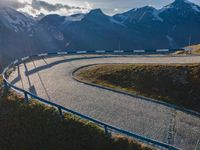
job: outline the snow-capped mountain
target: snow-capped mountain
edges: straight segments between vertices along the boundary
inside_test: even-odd
[[[65,17],[65,21],[68,22],[72,22],[81,21],[85,16],[85,14],[76,14],[69,16]]]
[[[154,35],[154,39],[158,39],[162,38],[162,44],[160,45],[166,45],[163,47],[180,47],[184,46],[188,44],[188,38],[192,36],[192,42],[196,43],[200,42],[199,40],[200,36],[200,29],[199,31],[200,23],[200,7],[197,5],[186,0],[175,0],[174,2],[160,9],[156,9],[150,6],[146,6],[141,8],[134,9],[130,11],[120,14],[113,16],[115,20],[119,21],[130,28],[143,32],[143,34],[149,33],[150,35]],[[158,43],[157,46],[159,45]]]
[[[21,13],[9,7],[0,7],[0,20],[1,24],[10,29],[16,32],[25,32],[30,33],[34,31],[32,31],[34,27],[38,23],[34,22],[36,21],[34,20],[29,17],[28,17]]]
[[[81,21],[85,16],[85,14],[76,14],[69,16],[61,16],[54,14],[50,14],[52,15],[48,15],[42,18],[39,22],[44,25],[54,26],[56,27],[60,26],[64,24],[68,24],[72,22],[74,22]]]
[[[200,7],[197,5],[187,0],[175,0],[174,2],[166,6],[159,10],[160,14],[161,13],[164,11],[179,11],[184,9],[185,12],[199,13],[200,11]],[[182,14],[181,12],[178,14]]]
[[[200,18],[199,13],[200,15],[200,7],[197,5],[186,0],[177,0],[172,3],[166,6],[159,10],[158,11],[158,15],[164,19],[166,23],[172,23],[174,24],[178,22],[184,21],[184,19],[190,19],[186,21],[194,21],[198,22]]]
[[[163,19],[159,16],[158,11],[158,10],[151,6],[145,6],[145,7],[134,9],[133,9],[130,11],[126,12],[122,14],[118,14],[114,16],[113,17],[117,20],[125,24],[127,24],[144,23],[150,21],[156,21],[163,22]]]
[[[46,52],[55,50],[60,47],[59,46],[60,43],[57,43],[58,40],[57,40],[49,33],[47,29],[42,26],[39,22],[19,12],[14,9],[7,7],[0,7],[0,65],[0,72],[1,70],[2,65],[3,66],[12,60],[21,57],[38,53]],[[59,35],[56,37],[60,38]]]
[[[197,5],[186,0],[175,0],[174,2],[160,9],[155,9],[155,8],[151,6],[147,6],[140,8],[136,8],[124,13],[113,16],[115,19],[126,24],[127,23],[138,23],[142,22],[155,21],[164,22],[164,21],[168,23],[170,18],[171,22],[174,22],[178,20],[176,19],[188,19],[191,17],[197,17],[194,19],[199,19],[200,7],[200,6]]]
[[[105,49],[118,49],[118,44],[121,43],[121,48],[126,50],[141,49],[170,48],[184,47],[184,46],[188,45],[189,41],[193,44],[200,43],[200,7],[197,5],[187,0],[175,0],[174,2],[160,9],[157,9],[151,6],[146,6],[139,8],[134,8],[129,11],[111,16],[106,15],[99,9],[92,10],[86,14],[75,14],[70,16],[50,15],[45,16],[38,20],[23,14],[11,8],[0,6],[0,50],[1,60],[5,58],[6,60],[13,59],[17,57],[23,56],[46,51],[54,51],[72,49],[76,50]]]

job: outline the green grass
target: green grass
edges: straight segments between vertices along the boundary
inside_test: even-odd
[[[100,65],[84,68],[77,72],[76,75],[80,80],[84,80],[88,82],[98,84],[109,87],[140,95],[156,99],[170,103],[186,108],[200,112],[200,65],[198,64],[186,65],[188,64],[180,65],[166,65],[144,64],[146,65],[140,64],[136,65],[132,64],[107,64],[103,65]]]
[[[13,93],[14,92],[9,92],[3,96],[0,96],[0,149],[3,150],[32,150],[30,149],[42,150],[105,150],[150,150],[150,149],[134,141],[127,138],[114,135],[112,138],[104,135],[103,129],[91,123],[69,114],[65,114],[63,119],[58,115],[58,111],[53,108],[44,105],[31,99],[30,103],[25,103],[22,97]]]

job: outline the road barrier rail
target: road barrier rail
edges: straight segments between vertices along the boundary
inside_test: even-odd
[[[62,117],[64,112],[66,112],[77,116],[81,118],[89,121],[92,122],[97,125],[103,127],[106,135],[110,135],[109,132],[111,132],[124,135],[130,137],[131,137],[140,142],[148,144],[160,149],[167,150],[179,150],[181,149],[175,147],[172,145],[155,140],[136,133],[130,132],[101,121],[91,117],[85,115],[73,110],[69,109],[57,104],[44,99],[27,91],[16,86],[11,84],[8,80],[9,74],[9,70],[10,70],[22,63],[33,59],[38,59],[42,57],[61,56],[61,55],[86,54],[139,54],[144,53],[142,54],[152,53],[161,54],[176,51],[175,49],[162,49],[164,50],[158,49],[160,50],[135,50],[131,51],[115,50],[107,50],[83,51],[66,51],[51,53],[44,53],[36,55],[29,56],[13,61],[10,65],[5,68],[2,74],[3,76],[4,88],[5,90],[9,90],[10,88],[17,92],[21,94],[23,94],[25,101],[27,102],[32,98],[50,106],[57,108],[60,116]]]

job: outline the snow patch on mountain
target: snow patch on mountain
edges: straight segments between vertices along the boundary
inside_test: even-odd
[[[119,26],[127,27],[127,26],[123,24],[123,21],[121,22],[117,20],[112,17],[110,17],[110,19],[111,23],[121,25]]]
[[[200,12],[200,8],[194,5],[192,6],[193,10],[195,10],[196,12]]]
[[[146,13],[145,11],[139,18],[138,21],[139,22],[142,20]],[[132,20],[131,19],[131,21],[132,21]]]
[[[70,20],[70,22],[81,21],[85,16],[85,14],[75,14],[77,15],[73,15],[65,17],[65,21],[69,22]]]
[[[154,17],[153,20],[157,20],[161,22],[165,21],[159,16],[159,14],[157,10],[154,10],[152,14],[153,14]]]
[[[121,23],[124,23],[128,18],[128,16],[126,15],[120,14],[122,15],[118,15],[118,17]]]
[[[193,3],[187,0],[183,0],[184,3],[193,4]]]
[[[200,12],[200,7],[193,3],[187,0],[184,0],[185,3],[189,4],[194,11],[199,12]]]
[[[56,28],[52,26],[53,27],[49,27],[49,30],[51,34],[55,39],[59,41],[63,41],[64,40],[64,36],[63,33],[58,30],[56,29],[58,28]]]
[[[173,47],[174,46],[173,42],[174,44],[174,40],[171,36],[167,35],[166,36],[167,40],[168,39],[170,47]]]
[[[32,27],[36,24],[34,20],[17,11],[13,9],[8,7],[3,7],[5,8],[0,8],[0,18],[1,22],[9,28],[15,31],[16,32],[30,32],[32,31]]]

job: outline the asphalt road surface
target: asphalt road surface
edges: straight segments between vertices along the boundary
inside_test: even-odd
[[[30,91],[39,96],[53,102],[95,118],[110,124],[124,129],[133,132],[146,136],[153,139],[168,143],[185,150],[194,150],[198,143],[198,139],[200,138],[200,118],[193,116],[181,111],[159,104],[147,101],[140,98],[136,98],[107,90],[86,85],[78,82],[73,79],[71,74],[75,69],[85,65],[101,63],[200,63],[200,56],[192,57],[168,57],[146,56],[124,56],[102,55],[65,55],[67,56],[49,57],[50,58],[45,57],[37,60],[33,60],[19,65],[9,77],[9,81],[17,86]]]

